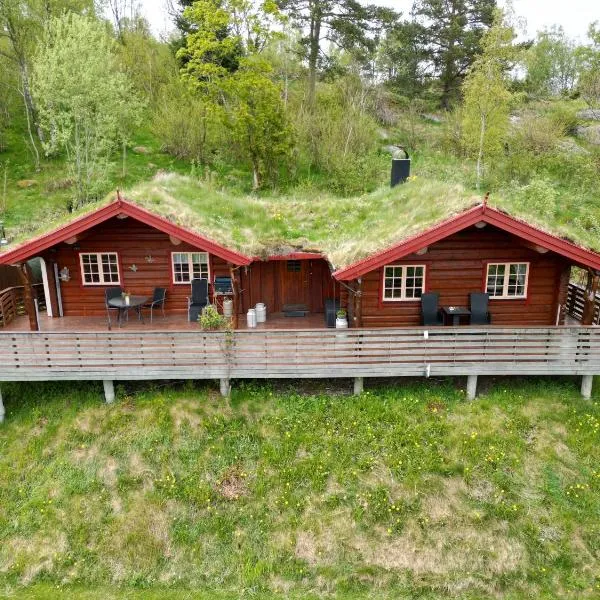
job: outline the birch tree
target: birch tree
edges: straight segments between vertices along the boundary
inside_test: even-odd
[[[509,116],[513,95],[510,90],[508,73],[516,57],[516,50],[512,43],[515,37],[514,29],[506,22],[502,12],[498,10],[492,27],[482,38],[482,53],[475,61],[468,73],[463,88],[464,97],[463,118],[463,141],[467,150],[476,157],[476,184],[479,189],[484,173],[485,164],[501,153],[509,125]]]
[[[126,139],[130,130],[139,120],[141,105],[135,97],[128,79],[119,69],[119,62],[115,50],[115,41],[109,34],[105,25],[91,18],[71,13],[51,19],[33,62],[33,92],[38,104],[40,124],[45,131],[47,140],[43,145],[46,154],[65,153],[77,190],[72,204],[76,207],[96,197],[102,190],[111,154]]]

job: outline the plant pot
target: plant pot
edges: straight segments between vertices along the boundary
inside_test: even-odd
[[[348,321],[346,317],[341,318],[337,316],[336,321],[336,326],[335,324],[336,329],[347,329],[348,327]]]

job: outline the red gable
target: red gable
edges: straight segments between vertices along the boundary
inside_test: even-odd
[[[8,251],[0,253],[0,264],[17,264],[34,257],[53,246],[78,235],[91,228],[119,215],[126,215],[165,233],[206,251],[236,265],[247,265],[251,263],[251,258],[227,248],[209,239],[177,225],[130,202],[119,199],[88,214],[84,215],[53,231],[30,240]]]
[[[569,259],[574,263],[584,267],[600,270],[600,254],[583,248],[556,236],[550,234],[486,205],[482,204],[474,207],[456,216],[446,220],[432,227],[424,232],[411,237],[398,244],[370,256],[347,267],[334,272],[334,277],[338,280],[350,280],[355,279],[373,270],[381,267],[473,225],[480,222],[485,222],[545,249],[552,251]]]

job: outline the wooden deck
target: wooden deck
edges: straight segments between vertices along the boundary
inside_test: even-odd
[[[185,314],[168,314],[164,318],[161,313],[155,314],[152,323],[145,312],[144,316],[144,322],[139,321],[133,312],[120,329],[115,322],[115,315],[111,316],[113,323],[112,331],[134,332],[182,331],[200,331],[198,323],[188,322]],[[108,331],[106,317],[73,317],[49,318],[45,313],[41,313],[39,323],[41,332],[73,332]],[[267,322],[258,324],[256,330],[275,329],[291,329],[296,330],[325,328],[324,315],[320,313],[309,314],[304,317],[286,317],[281,313],[275,313],[268,316]],[[0,329],[0,333],[5,332],[29,331],[29,321],[26,315],[18,316],[5,327]],[[247,329],[245,314],[239,316],[238,329]]]

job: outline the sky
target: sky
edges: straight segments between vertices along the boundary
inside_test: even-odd
[[[582,42],[585,41],[587,29],[590,23],[596,20],[600,21],[600,2],[596,0],[512,0],[516,15],[525,18],[528,36],[533,37],[536,32],[555,24],[559,24],[563,26],[568,36]],[[153,31],[158,35],[168,32],[172,27],[171,20],[166,7],[167,0],[138,0],[143,13],[151,23]],[[379,4],[395,8],[405,14],[410,12],[413,0],[369,0]]]

